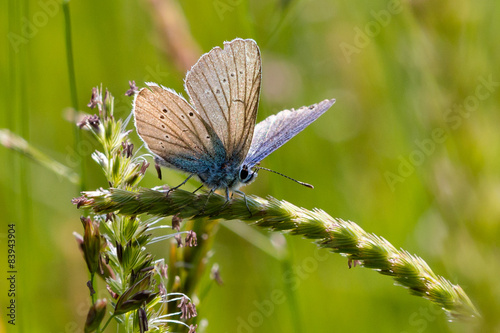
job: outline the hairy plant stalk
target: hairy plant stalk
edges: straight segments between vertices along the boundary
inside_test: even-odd
[[[79,208],[91,208],[97,213],[101,214],[113,212],[128,216],[147,214],[155,216],[167,216],[176,215],[183,218],[202,217],[209,219],[238,219],[261,227],[303,236],[313,240],[320,246],[347,257],[350,263],[354,262],[364,267],[373,269],[382,274],[393,277],[397,284],[407,288],[411,294],[424,298],[442,307],[452,320],[463,320],[479,317],[478,312],[462,288],[435,274],[424,260],[403,250],[398,250],[382,237],[367,232],[353,222],[332,217],[320,209],[308,210],[296,206],[288,202],[271,198],[265,199],[254,196],[243,198],[236,198],[227,203],[222,195],[195,194],[178,189],[167,194],[167,189],[142,189],[136,191],[112,188],[89,192],[84,192],[79,201]]]
[[[74,184],[78,184],[80,180],[79,175],[66,166],[56,161],[31,145],[21,137],[13,133],[7,129],[0,129],[0,143],[7,148],[14,150],[38,163]]]
[[[120,214],[112,212],[108,214],[93,214],[89,217],[82,216],[81,221],[84,228],[83,236],[74,233],[84,257],[90,276],[88,283],[92,304],[88,312],[84,332],[103,332],[113,320],[127,332],[145,332],[150,330],[165,332],[175,325],[180,332],[180,325],[184,326],[192,333],[196,331],[196,325],[189,325],[171,317],[180,315],[181,320],[188,320],[196,316],[195,306],[181,290],[174,292],[167,292],[168,271],[163,259],[156,260],[152,254],[147,252],[147,246],[152,243],[177,236],[180,241],[180,233],[153,237],[152,231],[160,228],[156,226],[160,219],[144,220],[136,216]],[[91,156],[100,165],[110,186],[135,191],[138,184],[142,179],[149,165],[143,156],[136,157],[133,152],[134,145],[128,140],[127,122],[114,118],[113,96],[108,92],[94,87],[89,107],[98,111],[98,115],[84,117],[78,126],[91,132],[102,146],[102,151],[95,151]],[[105,282],[109,295],[96,295],[96,277],[100,277]],[[194,232],[188,232],[191,239],[195,239]],[[193,246],[189,242],[185,240],[186,246]],[[131,82],[131,93],[135,87]],[[108,303],[112,310],[107,312]],[[105,321],[106,313],[110,314]],[[97,299],[98,296],[107,298]]]

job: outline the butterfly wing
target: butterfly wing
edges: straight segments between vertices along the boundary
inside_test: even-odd
[[[308,126],[324,113],[335,103],[335,99],[326,100],[308,107],[302,107],[297,110],[284,110],[275,115],[270,116],[256,125],[250,149],[246,158],[243,164],[251,168],[288,141]]]
[[[208,167],[207,163],[212,160],[219,152],[218,146],[222,147],[221,143],[202,118],[186,100],[173,91],[155,84],[147,83],[148,87],[141,89],[134,99],[134,114],[136,127],[141,138],[152,152],[159,157],[166,166],[173,167],[186,172],[197,174],[204,172]]]
[[[232,41],[224,43],[224,49],[217,47],[213,48],[209,53],[203,55],[187,74],[185,81],[185,86],[193,104],[203,119],[215,132],[220,139],[226,151],[226,157],[228,161],[232,161],[237,164],[243,161],[250,147],[255,125],[259,98],[261,79],[261,62],[259,49],[255,41],[251,40],[236,39]]]

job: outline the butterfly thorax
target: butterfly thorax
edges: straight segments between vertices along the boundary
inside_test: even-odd
[[[198,174],[199,179],[208,187],[213,188],[236,189],[242,185],[249,182],[254,177],[254,173],[247,168],[236,161],[229,161],[225,160],[218,163],[214,163],[207,168],[205,172]]]

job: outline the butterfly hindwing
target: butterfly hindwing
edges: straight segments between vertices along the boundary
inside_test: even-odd
[[[326,100],[308,107],[303,107],[296,110],[284,110],[275,115],[270,116],[256,125],[254,134],[250,149],[244,163],[247,167],[252,167],[262,160],[267,156],[280,147],[304,129],[330,108],[335,103],[335,99]]]
[[[215,132],[222,142],[228,159],[238,162],[243,161],[250,147],[256,119],[259,98],[261,79],[261,63],[260,54],[257,44],[252,40],[236,39],[232,41],[224,43],[224,50],[218,47],[214,48],[208,53],[203,55],[187,74],[185,81],[185,85],[193,105],[203,119]]]
[[[136,126],[139,134],[150,150],[168,165],[186,172],[198,174],[204,171],[206,161],[215,156],[217,151],[215,134],[207,127],[205,122],[186,100],[171,90],[149,83],[147,88],[141,89],[134,99],[134,113]]]

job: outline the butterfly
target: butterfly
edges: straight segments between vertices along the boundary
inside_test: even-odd
[[[146,146],[155,156],[155,164],[184,171],[190,175],[180,186],[193,176],[197,176],[201,182],[213,192],[217,189],[225,189],[227,201],[230,191],[242,193],[237,188],[254,180],[259,169],[265,169],[258,166],[263,159],[300,132],[325,112],[335,103],[335,99],[326,100],[307,107],[282,111],[256,124],[256,120],[261,83],[261,61],[260,50],[254,40],[237,38],[230,42],[225,42],[223,49],[216,47],[202,56],[186,75],[185,88],[189,97],[189,102],[173,90],[154,83],[146,83],[147,87],[141,89],[134,97],[133,110],[137,131]],[[299,182],[304,185],[312,187],[308,184]]]

